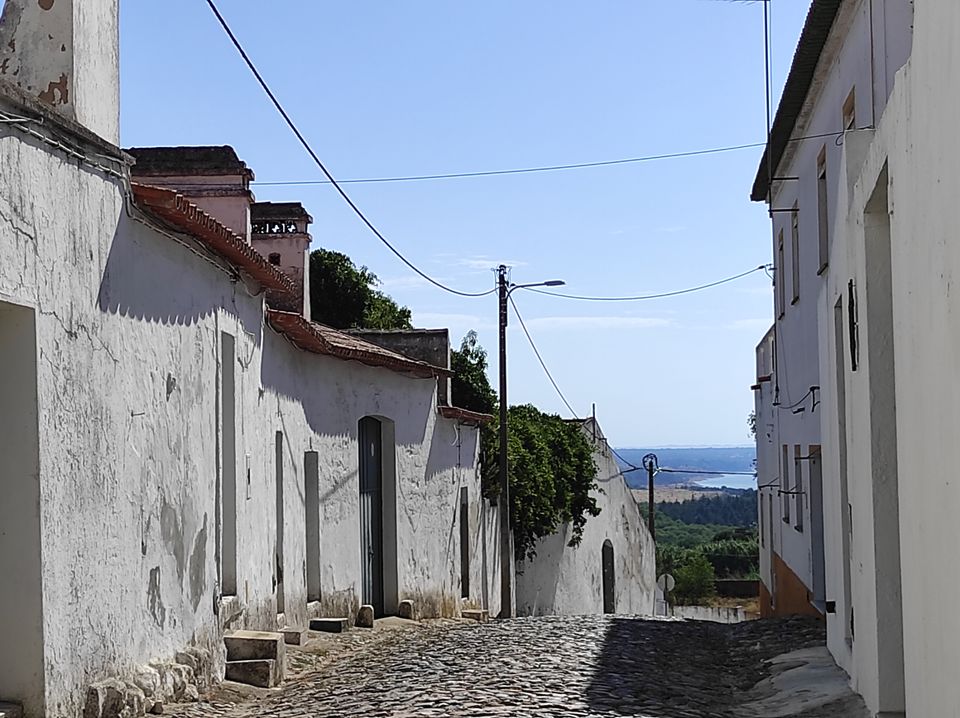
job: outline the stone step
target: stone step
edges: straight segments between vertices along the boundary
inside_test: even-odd
[[[284,635],[280,633],[242,630],[229,633],[223,639],[227,650],[227,661],[256,660],[275,660],[282,668],[285,664],[285,650]]]
[[[310,620],[309,625],[309,630],[313,631],[333,633],[340,633],[349,629],[349,619],[345,618],[315,618]]]
[[[289,627],[283,627],[280,632],[282,633],[286,645],[302,646],[306,643],[307,637],[307,633],[304,629]]]
[[[486,609],[465,609],[461,611],[461,616],[466,619],[474,620],[483,623],[489,622],[489,611]]]
[[[23,718],[22,706],[19,704],[0,701],[0,718]]]
[[[282,680],[282,675],[278,669],[277,661],[270,659],[254,659],[246,660],[227,661],[225,668],[225,678],[231,681],[264,688],[271,688],[277,686]]]

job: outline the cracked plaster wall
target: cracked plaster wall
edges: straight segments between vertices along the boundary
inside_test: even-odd
[[[436,381],[307,354],[264,326],[262,297],[184,247],[126,216],[120,184],[79,167],[7,126],[0,130],[0,300],[34,308],[36,317],[42,555],[41,596],[22,596],[23,601],[42,600],[45,707],[31,706],[29,715],[76,716],[87,685],[194,644],[211,649],[222,672],[222,626],[276,628],[274,434],[284,431],[286,623],[302,626],[306,619],[303,453],[312,450],[320,454],[322,611],[356,609],[359,571],[357,421],[369,413],[395,421],[398,488],[398,577],[401,596],[421,599],[421,611],[455,613],[459,610],[459,488],[467,485],[477,521],[490,509],[477,501],[476,429],[460,427],[460,446],[455,445],[455,423],[436,415]],[[219,602],[220,347],[220,331],[237,336],[237,600],[228,606]],[[474,599],[480,603],[485,589],[473,583]],[[480,550],[473,570],[480,573]]]

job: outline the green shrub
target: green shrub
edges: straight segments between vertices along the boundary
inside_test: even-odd
[[[675,588],[671,595],[674,602],[683,605],[698,604],[702,603],[715,595],[715,575],[713,567],[706,557],[701,552],[693,552],[687,556],[683,564],[676,567],[673,572],[676,583]]]

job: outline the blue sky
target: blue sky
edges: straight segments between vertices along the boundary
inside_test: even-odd
[[[341,179],[517,168],[654,155],[760,142],[765,136],[762,3],[715,0],[624,1],[492,0],[481,3],[274,0],[270,3],[220,0],[221,11],[328,168]],[[730,276],[772,260],[766,210],[747,198],[762,150],[752,149],[715,155],[559,172],[409,183],[347,185],[354,199],[388,238],[425,272],[466,292],[493,287],[493,266],[506,262],[518,283],[563,278],[572,294],[632,295],[683,288]],[[608,439],[616,446],[747,444],[746,416],[753,406],[754,348],[771,320],[770,283],[762,272],[716,289],[673,299],[632,303],[586,303],[517,292],[513,295],[554,377],[579,415],[589,414],[593,402]],[[316,180],[320,175],[260,91],[202,0],[127,0],[122,3],[122,140],[125,145],[231,144],[262,181]],[[496,370],[496,297],[469,299],[448,295],[417,278],[369,233],[328,186],[256,186],[258,200],[301,200],[314,217],[314,245],[343,251],[378,274],[386,292],[412,309],[416,326],[449,326],[454,343],[472,327],[491,355],[491,377]],[[530,402],[546,410],[569,415],[544,375],[514,319],[508,336],[511,403]],[[772,2],[774,86],[778,96],[809,4],[805,0]]]

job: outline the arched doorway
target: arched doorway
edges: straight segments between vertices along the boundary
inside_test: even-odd
[[[614,549],[611,541],[608,539],[604,541],[602,549],[602,581],[603,603],[603,613],[608,614],[615,613],[616,609],[615,590],[615,580]]]
[[[361,419],[358,426],[361,589],[361,603],[373,606],[375,616],[391,615],[397,611],[396,502],[394,424],[389,420],[368,416]]]

